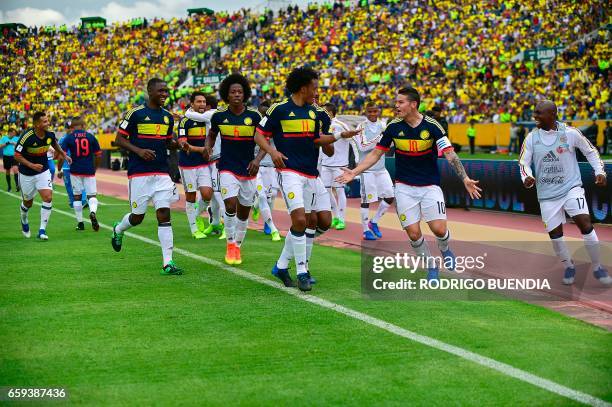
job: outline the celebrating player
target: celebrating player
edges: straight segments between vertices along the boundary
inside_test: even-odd
[[[114,250],[118,252],[122,249],[122,241],[126,230],[138,225],[143,221],[149,201],[154,203],[158,224],[158,238],[162,249],[163,265],[161,275],[180,275],[183,271],[172,261],[173,245],[173,233],[170,218],[170,204],[178,200],[176,188],[168,173],[167,150],[178,148],[177,144],[172,138],[174,120],[171,113],[163,108],[168,95],[168,86],[162,79],[154,78],[147,83],[148,102],[127,112],[120,124],[114,144],[129,151],[128,171],[131,212],[125,215],[121,221],[114,223],[111,242]]]
[[[553,101],[543,100],[536,105],[534,112],[536,127],[524,141],[519,163],[522,177],[525,187],[530,188],[535,185],[544,224],[552,242],[553,248],[565,267],[563,283],[569,285],[574,283],[576,270],[568,249],[563,238],[563,225],[566,221],[565,212],[572,218],[583,236],[585,247],[590,257],[594,276],[603,284],[612,284],[612,278],[600,264],[600,243],[590,219],[589,209],[586,201],[579,168],[576,157],[576,149],[580,150],[587,159],[595,172],[595,185],[602,187],[606,186],[606,175],[604,167],[597,150],[579,130],[557,121],[557,108]],[[530,167],[534,164],[534,174]]]
[[[319,123],[317,119],[317,109],[313,106],[318,86],[318,74],[310,68],[297,68],[290,73],[286,82],[286,89],[290,96],[287,100],[272,105],[257,127],[256,141],[260,148],[270,155],[279,173],[279,184],[290,213],[292,225],[286,238],[281,256],[273,268],[272,273],[280,279],[287,286],[296,286],[288,272],[289,260],[292,256],[295,260],[297,270],[298,288],[303,291],[311,291],[311,284],[306,267],[306,240],[305,231],[307,222],[306,213],[316,206],[318,146],[335,142],[341,136],[320,135]],[[265,137],[272,137],[276,147],[271,146]]]
[[[352,170],[344,169],[344,174],[336,180],[347,183],[376,164],[393,143],[396,148],[396,177],[395,194],[397,201],[397,211],[401,225],[406,231],[416,252],[427,261],[428,280],[438,279],[438,267],[429,263],[431,254],[420,228],[420,220],[424,219],[437,239],[438,246],[443,256],[445,268],[454,270],[455,257],[449,248],[450,233],[447,227],[444,197],[440,185],[440,176],[437,164],[438,152],[442,152],[456,173],[462,180],[471,198],[479,198],[481,189],[477,186],[478,182],[468,177],[443,128],[433,119],[419,113],[420,96],[416,89],[406,86],[398,91],[395,108],[398,118],[389,123],[375,149],[371,152]]]
[[[27,238],[31,236],[28,219],[28,212],[33,203],[33,199],[37,190],[43,202],[41,208],[40,225],[38,235],[39,240],[48,240],[46,229],[52,209],[52,180],[48,165],[47,153],[52,146],[62,158],[71,163],[70,159],[58,144],[54,133],[49,131],[49,119],[44,112],[38,112],[33,115],[33,128],[27,130],[22,134],[15,150],[15,158],[19,165],[19,183],[21,188],[22,200],[20,211],[22,230],[23,235]]]
[[[69,152],[72,159],[69,175],[70,179],[70,184],[73,190],[74,197],[73,206],[77,221],[77,230],[84,230],[83,213],[82,194],[86,194],[89,205],[90,217],[93,230],[98,232],[99,226],[96,215],[98,205],[97,194],[97,189],[95,175],[96,169],[99,165],[102,152],[96,137],[84,130],[85,126],[85,122],[82,117],[74,117],[71,123],[72,131],[62,139],[60,145],[64,151]],[[58,178],[62,178],[64,174],[62,170],[64,160],[60,157],[58,161]]]

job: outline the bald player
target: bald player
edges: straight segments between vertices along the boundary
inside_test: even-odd
[[[583,236],[586,249],[591,259],[592,268],[595,278],[605,285],[612,285],[612,279],[600,264],[600,243],[590,219],[589,210],[582,185],[581,175],[576,156],[576,149],[580,149],[587,159],[595,172],[595,184],[600,187],[605,187],[607,183],[604,165],[596,149],[578,129],[557,121],[557,108],[553,101],[543,100],[536,105],[534,112],[536,127],[527,137],[523,144],[519,162],[522,180],[526,188],[531,188],[535,185],[544,225],[550,237],[555,251],[565,267],[563,283],[569,285],[574,283],[576,270],[568,249],[563,239],[563,225],[566,221],[565,212],[572,218]],[[532,173],[532,163],[534,168]]]

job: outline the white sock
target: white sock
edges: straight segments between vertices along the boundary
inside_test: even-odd
[[[306,259],[307,263],[310,260],[312,252],[315,235],[316,230],[307,228],[305,231],[306,241]]]
[[[135,225],[132,225],[129,221],[130,213],[127,213],[122,219],[115,229],[116,232],[121,233],[133,227]]]
[[[158,238],[161,245],[163,260],[163,266],[165,266],[172,260],[173,244],[173,233],[170,221],[169,222],[158,223]]]
[[[564,240],[563,236],[559,237],[560,238],[551,239],[552,245],[557,257],[559,257],[565,269],[569,267],[573,268],[574,266],[569,250]]]
[[[20,206],[20,215],[21,223],[24,224],[28,224],[28,214],[29,208],[28,208],[22,203]]]
[[[98,206],[99,202],[96,196],[91,196],[93,197],[89,197],[88,200],[89,208],[90,212],[97,213]]]
[[[218,206],[217,216],[220,218],[223,216],[226,210],[224,201],[220,192],[214,192],[214,198],[212,199],[215,199]]]
[[[335,188],[338,204],[338,213],[337,218],[344,222],[345,218],[345,213],[347,205],[347,200],[345,191],[346,190],[342,187],[338,188]]]
[[[446,234],[442,237],[436,237],[438,247],[441,252],[447,251],[449,247],[450,237],[450,232],[447,228],[447,230]]]
[[[277,267],[281,269],[287,269],[290,261],[293,257],[293,246],[292,235],[289,231],[286,236],[284,243],[283,249],[279,258],[277,261]]]
[[[333,188],[329,187],[331,188],[327,188],[329,196],[331,206],[331,210],[334,218],[338,218],[338,203],[333,193]]]
[[[264,196],[265,197],[260,197],[260,209],[261,217],[271,230],[273,232],[278,231],[273,221],[272,216],[272,212],[269,205],[267,198]]]
[[[237,246],[240,247],[245,238],[246,232],[247,232],[248,220],[241,220],[236,217],[235,236],[235,241]]]
[[[374,223],[378,223],[381,218],[386,212],[390,206],[385,200],[381,200],[377,209],[376,213],[372,219],[373,224]]]
[[[196,220],[197,212],[199,212],[199,207],[197,211],[196,211],[195,207],[195,203],[187,201],[186,200],[185,206],[188,223],[192,234],[198,231],[197,225],[196,224]]]
[[[210,204],[211,208],[212,217],[211,222],[211,224],[215,225],[219,225],[220,221],[220,207],[216,198],[213,197]]]
[[[83,222],[83,206],[81,200],[76,200],[76,198],[73,204],[73,207],[76,217],[77,222]]]
[[[591,259],[592,270],[597,270],[601,266],[600,257],[600,245],[597,234],[594,229],[588,234],[583,234],[584,244],[585,242],[585,247]]]
[[[291,230],[289,234],[292,234],[292,239],[293,251],[296,267],[296,273],[299,275],[307,272],[306,265],[306,237],[304,233],[301,234],[301,236],[296,236]]]
[[[198,206],[196,216],[200,216],[201,213],[206,212],[210,203],[209,201],[206,201],[201,198],[198,201]]]
[[[368,222],[369,220],[369,208],[362,208],[364,207],[360,208],[361,220],[364,233],[365,232],[369,230]]]
[[[274,203],[277,196],[277,191],[276,189],[272,189],[272,191],[271,195],[268,200],[269,207],[272,209],[274,208]]]
[[[421,238],[416,241],[411,241],[411,245],[417,254],[419,256],[423,257],[423,263],[420,263],[426,268],[430,268],[429,260],[432,256],[426,241],[422,235]],[[431,264],[432,267],[435,267],[435,264]]]
[[[235,239],[236,219],[236,214],[229,214],[225,211],[224,217],[226,237],[228,243],[234,243]]]
[[[47,225],[52,211],[52,202],[43,202],[42,205],[41,210],[40,225],[40,229],[45,230],[46,230]]]

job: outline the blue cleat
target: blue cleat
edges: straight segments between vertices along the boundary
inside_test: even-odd
[[[564,285],[571,285],[574,283],[576,271],[574,267],[570,267],[566,268],[564,273],[564,277],[562,281]]]
[[[379,229],[378,224],[371,221],[369,221],[368,226],[371,231],[375,234],[377,238],[382,238],[382,234]]]
[[[377,238],[375,234],[370,230],[366,230],[368,231],[363,232],[363,240],[377,240]]]
[[[437,267],[435,268],[429,268],[428,270],[427,279],[428,281],[437,280],[435,281],[439,280],[438,273],[439,275],[439,271]]]
[[[38,233],[38,239],[42,241],[47,241],[49,239],[47,235],[46,236],[46,231],[44,229],[40,229]]]
[[[272,231],[271,229],[265,221],[264,223],[264,228],[263,230],[265,235],[271,235]]]
[[[304,292],[309,291],[312,289],[309,276],[308,277],[308,273],[302,273],[297,275],[298,283],[298,289]]]
[[[21,224],[22,228],[22,234],[23,234],[25,238],[30,238],[31,235],[29,225],[28,223],[23,223]]]
[[[449,249],[445,251],[441,251],[442,257],[444,261],[444,267],[449,271],[454,271],[456,263],[456,259],[454,253]]]
[[[612,283],[612,277],[610,277],[605,269],[601,266],[598,269],[593,271],[595,278],[599,280],[602,284],[607,285],[611,285]]]
[[[291,278],[288,272],[288,269],[281,269],[277,267],[276,262],[272,270],[272,275],[276,277],[282,281],[286,288],[287,287],[296,287],[295,283]]]

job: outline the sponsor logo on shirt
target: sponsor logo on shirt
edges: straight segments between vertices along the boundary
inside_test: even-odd
[[[544,157],[542,160],[544,162],[558,162],[559,160],[559,158],[555,155],[553,151],[549,151]]]

